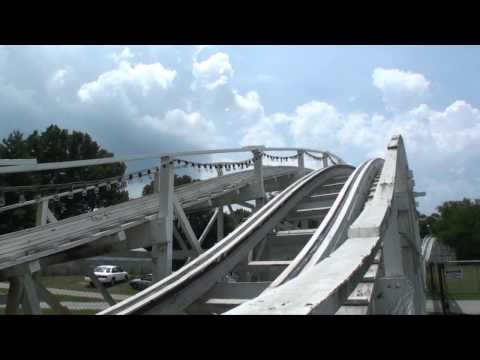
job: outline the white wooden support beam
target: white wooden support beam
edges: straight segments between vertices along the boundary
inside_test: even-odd
[[[158,220],[150,222],[149,227],[150,235],[152,239],[152,266],[153,282],[157,282],[171,273],[172,269],[172,262],[173,222],[173,206],[174,184],[174,173],[172,165],[170,163],[170,157],[166,156],[161,158],[158,192],[159,205]]]
[[[85,267],[87,271],[88,277],[90,278],[94,285],[100,292],[105,301],[111,306],[115,305],[116,303],[112,296],[109,293],[102,283],[101,283],[95,275],[93,269],[91,268],[85,263]]]
[[[201,245],[206,238],[215,221],[216,221],[218,217],[219,210],[217,207],[214,212],[212,216],[207,224],[198,241],[200,245]]]
[[[298,159],[298,166],[300,169],[304,169],[305,168],[304,161],[304,151],[300,150],[297,151]]]
[[[221,241],[224,237],[224,219],[223,206],[222,206],[218,208],[217,221],[217,241]]]
[[[22,309],[25,314],[30,314],[37,315],[41,314],[40,302],[39,299],[36,286],[35,285],[32,274],[40,270],[40,266],[38,260],[25,266],[25,270],[22,275],[23,288]]]
[[[153,188],[153,192],[155,193],[159,193],[160,191],[160,172],[156,172],[154,173]]]
[[[38,294],[57,314],[71,314],[68,308],[62,305],[58,299],[44,287],[39,278],[39,272],[33,274],[33,280],[35,284]]]
[[[175,212],[179,223],[181,227],[184,231],[186,238],[188,242],[195,251],[199,254],[202,252],[202,248],[201,248],[198,240],[180,203],[174,193],[172,197],[173,199],[173,203]]]
[[[375,314],[399,315],[413,314],[415,310],[413,304],[412,283],[404,276],[399,276],[397,277],[382,277],[377,280],[375,287],[377,288],[376,292],[380,295],[375,300]]]
[[[254,169],[256,189],[256,197],[255,204],[256,210],[265,204],[265,190],[264,186],[263,165],[263,158],[261,155],[261,151],[257,149],[253,149],[253,154],[256,159],[254,162]]]
[[[323,164],[323,168],[329,167],[328,166],[328,158],[325,153],[322,158]]]
[[[396,208],[392,205],[393,209],[388,222],[388,226],[384,236],[383,245],[383,257],[385,272],[385,276],[390,277],[399,277],[404,276],[404,272],[403,263],[401,241],[400,235],[398,231],[398,223],[397,212]]]
[[[55,223],[58,222],[58,221],[52,212],[48,209],[47,210],[47,221],[51,223]]]
[[[48,200],[46,201],[44,200],[39,203],[38,202],[36,213],[36,221],[35,225],[38,226],[45,225],[47,222],[47,213],[49,209],[48,208]]]
[[[239,221],[234,213],[234,211],[231,205],[230,204],[226,206],[228,207],[228,208],[232,219],[236,228],[237,227],[239,226]]]
[[[5,314],[10,315],[17,314],[18,310],[23,294],[23,287],[22,278],[19,276],[14,276],[9,278],[9,289],[7,297],[7,301]]]
[[[30,165],[37,164],[37,159],[0,159],[0,166],[7,166],[26,165]]]
[[[58,221],[48,207],[49,201],[48,199],[43,199],[42,201],[37,204],[36,219],[36,226],[39,226],[47,224],[47,222],[54,223]]]
[[[173,228],[173,235],[175,239],[176,239],[180,246],[182,250],[187,251],[188,249],[188,248],[185,243],[183,238],[180,233],[174,225]]]

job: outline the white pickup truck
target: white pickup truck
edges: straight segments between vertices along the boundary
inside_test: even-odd
[[[95,268],[94,273],[98,280],[102,283],[108,284],[112,286],[116,283],[123,281],[128,280],[128,273],[123,270],[120,266],[108,265],[103,265]],[[89,282],[93,287],[93,283],[89,276],[85,276],[85,281]]]

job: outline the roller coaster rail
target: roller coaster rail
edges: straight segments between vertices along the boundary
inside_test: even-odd
[[[424,314],[423,268],[417,219],[413,175],[409,170],[402,136],[394,136],[389,143],[385,160],[379,158],[368,160],[356,168],[347,164],[339,157],[328,151],[299,148],[252,146],[240,148],[156,154],[37,164],[30,160],[15,162],[7,159],[0,164],[0,175],[100,165],[154,159],[161,160],[153,173],[154,194],[58,221],[48,207],[52,195],[5,206],[6,210],[31,205],[37,205],[37,221],[35,227],[0,236],[0,280],[10,281],[6,313],[15,314],[21,308],[24,313],[40,314],[40,298],[60,314],[69,312],[41,283],[41,270],[51,265],[106,254],[128,254],[138,248],[149,248],[144,254],[152,261],[153,285],[117,304],[89,268],[85,269],[110,306],[98,314],[415,314]],[[242,152],[253,153],[252,170],[243,170],[244,162],[221,162],[198,164],[198,168],[215,169],[216,177],[177,187],[173,185],[174,163],[183,157],[216,155]],[[224,207],[233,213],[232,205],[249,210],[251,215],[242,222],[228,236],[224,235]],[[201,234],[195,234],[188,218],[190,214],[207,209],[214,210],[212,217]],[[264,166],[265,159],[297,160],[297,166]],[[201,246],[216,222],[217,242],[207,250]],[[305,156],[322,161],[322,167],[316,170],[305,169]],[[184,266],[172,273],[172,259],[184,260]],[[296,152],[292,157],[272,156],[266,152]],[[109,180],[90,187],[109,186]],[[224,176],[223,167],[234,172]],[[59,195],[67,196],[78,189]]]

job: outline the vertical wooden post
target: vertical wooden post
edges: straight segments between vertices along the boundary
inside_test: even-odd
[[[323,162],[323,168],[329,167],[328,166],[328,156],[324,153],[322,158]]]
[[[8,290],[6,309],[5,313],[8,315],[17,314],[18,310],[23,294],[23,285],[22,280],[20,276],[14,276],[9,278],[9,292]]]
[[[255,208],[257,209],[265,204],[265,190],[264,186],[263,167],[263,159],[261,151],[257,149],[252,151],[255,159],[254,162],[254,169],[256,188],[256,193]]]
[[[174,174],[173,167],[170,163],[170,157],[162,157],[160,170],[158,190],[159,208],[158,219],[150,222],[149,227],[152,240],[152,266],[153,282],[157,282],[171,273],[172,269],[172,261],[173,221],[173,202],[174,180]]]
[[[39,299],[36,287],[34,283],[33,278],[31,273],[27,271],[22,277],[23,278],[24,292],[22,302],[22,306],[24,314],[30,314],[37,315],[41,314],[40,302]]]
[[[35,226],[39,226],[47,224],[48,214],[49,209],[48,208],[48,200],[42,200],[41,202],[37,204],[36,217],[36,221]]]
[[[298,159],[298,166],[300,169],[304,169],[304,152],[303,150],[299,150],[297,151]]]
[[[217,242],[222,240],[224,236],[224,217],[223,206],[221,206],[216,209],[218,209],[217,220]],[[223,176],[223,169],[219,168],[217,168],[217,176]]]

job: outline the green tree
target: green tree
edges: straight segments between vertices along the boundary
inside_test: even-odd
[[[431,215],[419,214],[419,223],[420,237],[423,238],[428,235],[432,233],[432,230],[435,223],[439,220],[440,216],[438,213],[432,213]]]
[[[75,131],[71,133],[52,124],[44,132],[40,133],[36,130],[26,138],[20,131],[14,131],[5,138],[0,145],[0,158],[36,158],[39,163],[78,160],[110,157],[114,155],[102,148],[86,133]],[[106,178],[122,176],[125,172],[126,166],[122,163],[29,173],[11,174],[0,176],[0,186],[44,185],[96,180]],[[50,209],[58,219],[62,219],[89,211],[96,207],[113,205],[128,200],[128,192],[113,187],[108,191],[103,187],[97,196],[91,190],[85,199],[80,192],[71,199],[65,197],[58,201],[50,201]],[[9,211],[0,213],[0,234],[11,232],[34,226],[36,210],[34,206],[28,206]],[[7,205],[18,202],[21,194],[27,200],[31,200],[37,195],[47,195],[54,194],[55,190],[48,190],[41,193],[33,191],[22,193],[8,192],[3,193]]]
[[[438,208],[440,215],[439,219],[432,225],[432,232],[436,237],[454,250],[458,259],[468,260],[475,259],[480,259],[480,206],[468,198],[461,201],[447,201]]]
[[[174,187],[179,186],[193,182],[200,181],[199,179],[192,179],[190,176],[186,175],[181,176],[174,174]],[[142,190],[142,194],[143,196],[148,195],[153,193],[153,181],[151,181],[150,184],[146,184]]]

